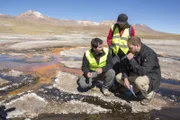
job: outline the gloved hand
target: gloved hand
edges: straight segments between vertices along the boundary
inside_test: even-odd
[[[114,65],[119,62],[120,62],[120,57],[119,59],[118,55],[117,55],[113,57],[112,60],[113,65]]]

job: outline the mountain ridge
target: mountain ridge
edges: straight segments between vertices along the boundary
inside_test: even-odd
[[[31,30],[33,33],[33,29],[39,31],[38,33],[41,33],[42,30],[38,30],[41,29],[36,27],[38,26],[44,28],[46,28],[47,30],[43,30],[47,32],[43,32],[45,33],[49,33],[48,26],[53,28],[51,29],[53,29],[51,33],[58,33],[58,32],[54,32],[54,29],[58,29],[60,33],[61,30],[60,31],[56,26],[66,27],[61,29],[65,30],[72,28],[71,29],[75,30],[75,29],[83,31],[83,30],[88,31],[101,33],[99,34],[103,35],[107,35],[111,25],[112,25],[117,21],[113,20],[106,20],[99,22],[95,22],[88,20],[80,20],[78,21],[69,19],[63,20],[58,19],[49,17],[44,15],[39,12],[31,10],[29,10],[27,11],[16,16],[7,15],[3,14],[0,14],[0,27],[5,26],[7,27],[5,31],[4,32],[10,32],[17,31],[18,33],[18,30],[13,30],[16,29],[25,29],[25,27],[28,33],[28,29],[32,28]],[[135,29],[136,32],[138,36],[145,38],[147,37],[152,38],[163,38],[163,36],[170,38],[176,38],[180,39],[180,35],[176,34],[161,32],[162,31],[157,31],[151,28],[146,25],[142,24],[132,24],[132,25]],[[14,25],[17,28],[7,28]],[[3,31],[4,30],[0,30],[0,32],[3,32]],[[36,28],[36,29],[34,28],[35,26]]]

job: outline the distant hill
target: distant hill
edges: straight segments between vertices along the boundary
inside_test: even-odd
[[[51,23],[55,22],[59,22],[57,21],[59,20],[51,18],[47,16],[42,15],[40,12],[37,12],[35,11],[30,10],[17,16],[15,18],[19,20],[33,21],[42,22],[53,22]]]
[[[108,20],[100,22],[95,22],[87,20],[76,21],[74,20],[62,20],[49,17],[44,15],[39,12],[38,12],[30,10],[26,12],[16,16],[12,16],[8,15],[0,14],[0,33],[8,33],[29,34],[59,34],[76,33],[80,33],[89,34],[93,36],[97,36],[102,37],[100,36],[106,37],[109,31],[111,25],[115,23],[115,20],[108,21]],[[143,24],[133,24],[135,25],[131,25],[134,27],[136,31],[136,35],[142,38],[146,38],[169,39],[180,39],[180,35],[176,34],[174,34],[166,33],[154,30],[151,28]]]

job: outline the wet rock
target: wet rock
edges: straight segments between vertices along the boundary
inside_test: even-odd
[[[0,86],[1,86],[8,83],[10,82],[4,79],[0,78]]]
[[[63,51],[59,53],[60,55],[60,56],[73,57],[71,58],[76,57],[82,58],[85,51],[89,49],[88,47],[79,47],[77,48],[71,48],[73,49]]]
[[[17,53],[13,52],[11,53],[7,53],[8,55],[13,56],[18,56],[24,58],[27,56],[26,54],[22,53]]]
[[[28,62],[47,62],[51,60],[52,58],[50,56],[41,54],[34,54],[31,56],[29,56],[25,58],[25,61]]]
[[[90,48],[87,47],[81,47],[77,48],[71,48],[73,49],[63,51],[59,53],[61,58],[62,58],[60,62],[64,64],[66,67],[73,68],[81,68],[82,63],[82,59],[84,52],[88,49]]]
[[[61,61],[61,63],[63,63],[66,67],[71,68],[81,68],[82,62],[83,61]]]
[[[85,103],[87,102],[76,101],[78,100],[72,100],[65,102],[61,103],[57,101],[52,101],[50,102],[35,93],[30,92],[32,93],[27,93],[15,98],[11,100],[7,100],[9,101],[5,103],[6,108],[10,108],[14,107],[16,109],[8,114],[8,118],[15,118],[20,117],[29,118],[33,118],[39,115],[39,114],[48,113],[62,114],[77,113],[89,113],[87,114],[104,113],[110,111],[106,109],[96,105]]]
[[[78,87],[76,82],[77,82],[78,77],[72,74],[71,74],[64,72],[59,71],[58,73],[57,71],[56,78],[53,85],[54,87],[66,92],[73,93],[78,93],[77,88]]]
[[[17,77],[23,74],[23,72],[15,70],[10,70],[7,74],[7,75],[15,77]]]
[[[8,117],[10,118],[19,117],[29,117],[31,118],[36,116],[42,112],[44,110],[48,103],[46,100],[39,96],[34,93],[29,93],[24,95],[16,99],[12,100],[9,102],[5,104],[7,108],[15,107],[16,109],[16,110],[10,113],[9,113]]]
[[[1,77],[5,80],[3,81],[8,81],[6,82],[5,83],[0,81],[0,84],[2,84],[0,87],[0,92],[1,96],[5,96],[17,89],[27,85],[33,84],[37,82],[37,78],[34,77],[34,76],[26,74],[28,75],[25,75],[18,72],[10,71],[10,72],[2,74],[0,74],[0,78]],[[13,76],[8,76],[11,75]]]
[[[51,110],[51,113],[60,114],[78,113],[87,113],[89,114],[102,113],[108,112],[109,110],[99,107],[101,106],[92,105],[94,104],[90,104],[83,102],[79,101],[75,101],[71,100],[73,101],[66,102],[62,104],[59,105],[55,104],[52,105],[52,103],[48,108],[50,112]]]
[[[147,112],[148,112],[154,109],[156,110],[160,110],[160,109],[165,107],[169,107],[173,105],[173,103],[167,99],[163,99],[161,95],[159,93],[155,99],[154,98],[151,104],[147,106],[142,106],[139,101],[135,101],[131,100],[126,101],[125,99],[112,95],[108,97],[106,97],[101,93],[100,89],[97,91],[92,91],[90,90],[86,92],[79,92],[77,88],[78,88],[77,82],[78,78],[78,77],[72,74],[67,73],[59,71],[56,76],[56,80],[54,82],[53,86],[60,90],[70,93],[77,94],[88,95],[94,97],[98,97],[98,98],[110,103],[112,102],[116,102],[122,105],[126,105],[131,107],[132,111],[132,113]]]

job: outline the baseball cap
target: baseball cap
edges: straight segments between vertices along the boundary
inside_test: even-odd
[[[126,24],[128,19],[128,16],[125,14],[123,13],[119,15],[117,19],[117,23],[122,24]]]

